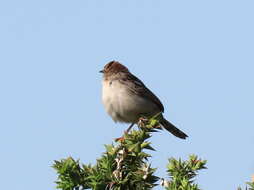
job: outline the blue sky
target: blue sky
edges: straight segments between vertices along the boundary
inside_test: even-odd
[[[40,190],[55,189],[56,173],[51,167],[52,161],[71,156],[85,163],[94,163],[104,150],[103,144],[110,144],[112,139],[121,135],[127,125],[114,123],[106,114],[101,103],[101,76],[98,72],[108,61],[117,60],[123,63],[149,87],[165,105],[165,117],[191,136],[186,141],[180,140],[165,132],[155,134],[152,139],[153,146],[157,149],[151,162],[154,167],[158,167],[157,174],[165,178],[167,159],[172,156],[185,158],[193,153],[208,161],[208,170],[202,172],[197,181],[204,190],[223,189],[235,189],[249,180],[254,171],[254,160],[252,148],[254,144],[254,85],[254,36],[253,11],[254,1],[217,0],[209,1],[129,0],[122,1],[110,0],[86,0],[68,1],[64,0],[24,1],[11,0],[0,2],[0,53],[0,121],[1,131],[0,135],[1,157],[1,189],[36,189]]]

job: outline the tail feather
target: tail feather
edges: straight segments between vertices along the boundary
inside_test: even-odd
[[[165,119],[163,117],[163,119],[160,123],[164,128],[175,136],[182,139],[185,139],[189,136],[187,135],[182,131],[176,127],[171,123]]]

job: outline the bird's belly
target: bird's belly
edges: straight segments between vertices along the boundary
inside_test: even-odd
[[[104,106],[107,112],[112,118],[114,121],[130,123],[136,123],[138,120],[142,115],[149,116],[153,115],[159,112],[159,111],[156,105],[152,102],[131,92],[130,90],[125,87],[123,87],[121,83],[119,83],[115,82],[110,85],[103,85],[103,95],[102,97]]]

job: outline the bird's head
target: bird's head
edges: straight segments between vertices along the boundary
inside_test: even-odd
[[[112,61],[108,63],[104,66],[103,70],[99,71],[105,75],[103,76],[107,76],[119,73],[120,72],[129,72],[128,68],[116,61]]]

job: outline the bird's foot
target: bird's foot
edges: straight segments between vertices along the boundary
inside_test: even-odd
[[[139,128],[143,128],[147,125],[148,121],[148,119],[144,117],[140,117],[138,121],[138,126]]]

